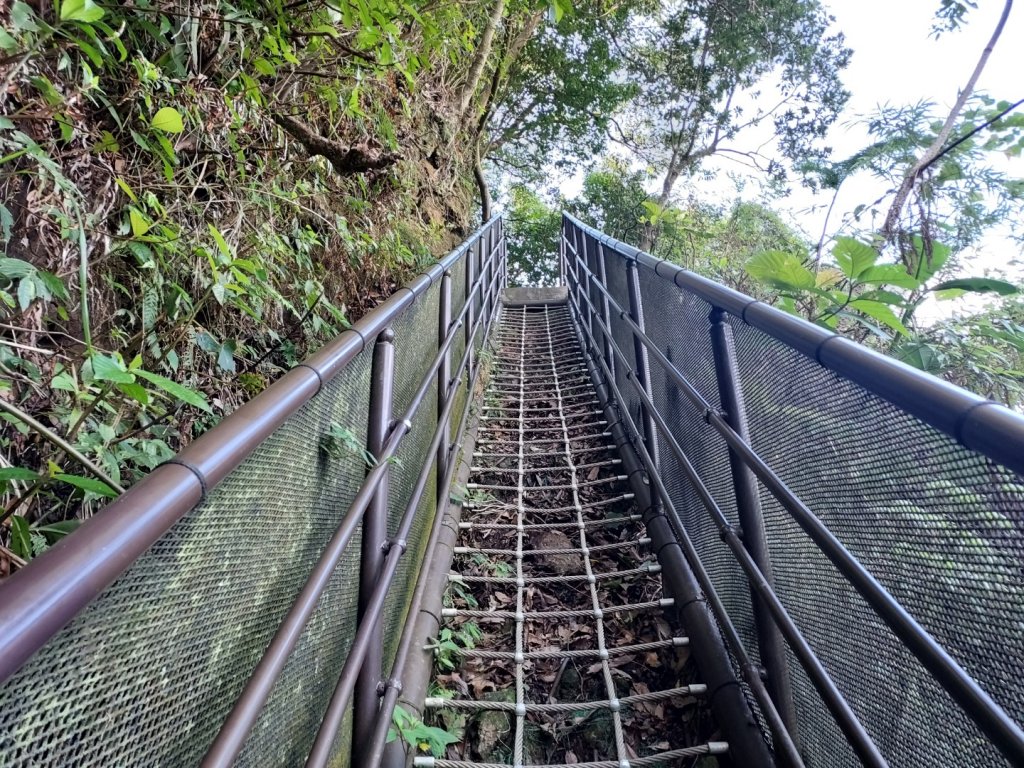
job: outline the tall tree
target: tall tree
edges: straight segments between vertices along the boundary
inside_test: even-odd
[[[771,125],[778,154],[790,160],[824,152],[820,143],[848,97],[838,77],[849,56],[841,34],[828,34],[831,19],[817,0],[767,0],[755,4],[744,0],[685,0],[661,5],[650,13],[636,15],[622,32],[613,34],[617,49],[626,60],[639,91],[612,135],[665,174],[656,202],[666,208],[679,179],[710,155],[725,154],[775,175],[783,172],[779,160],[744,142],[742,137],[760,126]],[[650,249],[657,234],[657,227],[647,226],[641,245]]]
[[[476,107],[471,107],[465,116],[472,128],[478,188],[487,211],[490,197],[482,166],[485,159],[520,178],[538,180],[549,165],[566,166],[597,155],[604,147],[610,117],[635,90],[621,74],[621,63],[611,50],[605,32],[607,23],[624,23],[634,2],[615,3],[605,0],[578,3],[563,12],[564,3],[541,4],[520,1],[507,4],[505,21],[494,34],[492,53],[477,88]]]

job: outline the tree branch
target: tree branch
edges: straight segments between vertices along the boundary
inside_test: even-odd
[[[274,113],[271,118],[294,138],[302,144],[311,156],[322,156],[329,160],[336,172],[345,175],[386,168],[400,160],[400,154],[356,146],[347,146],[319,135],[299,120],[279,113]]]
[[[922,171],[939,155],[947,141],[957,118],[971,95],[1004,28],[1014,0],[1006,0],[1003,10],[992,36],[983,51],[966,85],[960,93],[943,126],[933,142],[906,175],[891,204],[884,224],[882,233],[887,242],[896,237],[900,215],[913,188]]]

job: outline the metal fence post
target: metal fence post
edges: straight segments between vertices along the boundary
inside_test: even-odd
[[[761,661],[766,673],[766,687],[791,737],[798,743],[797,722],[784,640],[763,601],[752,589],[751,596]],[[723,310],[716,308],[710,314],[710,329],[720,401],[726,421],[742,440],[749,443],[749,433],[744,401],[737,367],[732,329]],[[730,449],[729,458],[742,542],[768,583],[774,589],[770,557],[756,478],[743,461]]]
[[[605,252],[603,244],[599,241],[595,258],[597,279],[604,288],[608,289]],[[612,341],[603,324],[601,330],[603,341],[604,355],[614,378],[616,376],[617,362],[613,353]],[[603,319],[609,329],[613,328],[615,324],[612,320],[608,296],[602,291],[598,291],[598,300],[600,304]]]
[[[384,444],[390,431],[393,417],[394,351],[394,332],[389,327],[379,334],[373,351],[367,439],[367,449],[376,459],[382,455]],[[361,622],[383,568],[387,538],[389,485],[388,470],[385,469],[381,482],[363,517],[362,529],[359,596],[357,621]],[[378,624],[373,630],[373,638],[356,682],[353,701],[353,765],[362,765],[361,751],[366,742],[362,737],[373,733],[379,705],[378,687],[383,675],[383,627]]]
[[[562,221],[562,227],[558,234],[558,285],[563,286],[567,286],[565,271],[565,219],[563,216]]]
[[[474,368],[473,357],[472,334],[471,330],[474,326],[476,315],[474,311],[473,296],[473,291],[475,280],[475,256],[474,251],[479,245],[479,239],[467,248],[465,256],[465,300],[469,305],[466,314],[464,327],[465,333],[465,346],[467,358],[467,382],[471,382]]]
[[[646,330],[637,264],[635,259],[626,259],[627,284],[630,317],[643,334]],[[635,334],[629,334],[633,337],[634,361],[638,385],[653,399],[653,392],[651,386],[649,358],[647,348]],[[644,430],[643,441],[654,466],[660,470],[661,465],[659,448],[653,419],[645,403],[641,402],[640,407],[641,422]]]
[[[443,481],[447,473],[451,455],[451,426],[449,422],[442,427],[443,434],[437,451],[436,462],[436,487],[437,513],[440,513],[447,498],[447,488],[443,487]],[[452,325],[452,281],[450,271],[445,271],[442,276],[439,293],[438,344],[439,350],[444,344]],[[440,363],[437,375],[437,412],[439,420],[444,409],[457,387],[452,387],[451,376],[452,351],[450,346]]]

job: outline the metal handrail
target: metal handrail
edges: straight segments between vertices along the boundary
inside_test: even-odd
[[[439,460],[452,449],[448,428],[463,374],[469,392],[480,369],[472,351],[482,331],[484,343],[508,269],[501,218],[495,215],[460,246],[281,379],[157,469],[43,555],[6,582],[0,602],[0,636],[4,637],[4,652],[0,657],[0,683],[9,676],[124,572],[174,524],[205,499],[208,493],[376,338],[390,334],[390,326],[439,279],[446,296],[438,305],[446,332],[439,336],[438,350],[407,409],[388,432],[376,465],[367,473],[351,505],[263,659],[234,713],[222,730],[232,736],[211,752],[221,755],[209,764],[226,764],[238,752],[326,583],[368,506],[384,492],[389,460],[396,453],[431,385],[446,376],[446,387],[438,389],[437,421],[426,458],[381,577],[381,585],[389,585],[433,466],[440,482],[451,477],[450,463]],[[465,302],[456,318],[451,319],[451,269],[462,259],[467,259]],[[371,604],[358,624],[352,647],[367,646],[366,637],[379,628],[380,610]],[[343,710],[350,694],[351,668],[359,663],[346,665],[339,683]],[[467,343],[452,375],[451,349],[462,332]],[[327,723],[321,732],[332,737],[337,730]],[[371,591],[381,602],[387,587]],[[321,756],[311,756],[311,765],[324,764]],[[334,741],[325,737],[327,753]]]
[[[617,317],[683,393],[700,414],[726,441],[731,454],[756,475],[858,592],[1002,753],[1015,762],[1024,763],[1024,731],[901,606],[788,487],[730,423],[726,415],[711,406],[609,292],[605,282],[587,266],[585,249],[575,247],[577,233],[609,248],[626,261],[644,265],[656,275],[709,303],[717,312],[729,314],[758,329],[958,440],[962,444],[1016,471],[1024,467],[1024,419],[1009,410],[865,348],[818,327],[615,240],[565,214],[561,248],[563,277],[574,277],[570,298],[582,320],[585,308],[588,320],[581,323],[597,356],[603,358],[602,347],[618,349],[611,334],[610,305],[616,306]],[[773,619],[791,644],[797,638],[770,583],[723,516],[708,508],[747,575],[753,591],[765,599]],[[867,763],[866,744],[854,742],[862,728],[846,720],[840,726]],[[827,704],[841,709],[846,705],[818,686]],[[646,412],[655,405],[634,381]],[[602,299],[602,308],[595,307],[587,292],[596,288]],[[593,333],[596,317],[603,338],[600,344]],[[706,506],[699,479],[691,476]],[[662,419],[662,436],[672,438]],[[677,443],[671,438],[668,443],[684,456]],[[654,461],[647,469],[657,473]],[[634,428],[635,435],[649,434]]]

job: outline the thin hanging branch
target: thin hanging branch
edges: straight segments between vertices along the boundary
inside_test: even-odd
[[[9,402],[0,399],[0,409],[21,421],[51,443],[62,450],[77,461],[99,479],[111,488],[119,493],[124,493],[125,489],[100,468],[66,440],[26,413]]]
[[[1006,0],[1001,16],[991,37],[977,62],[970,78],[960,93],[943,126],[933,142],[906,175],[894,198],[887,214],[882,233],[886,240],[891,242],[898,234],[899,218],[919,176],[942,152],[956,121],[972,93],[1004,28],[1013,4],[1013,0]]]

